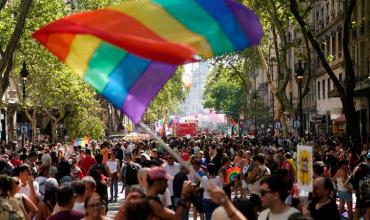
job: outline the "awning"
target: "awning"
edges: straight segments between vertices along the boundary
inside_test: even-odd
[[[335,119],[334,118],[334,122],[346,122],[346,118],[344,114],[341,114],[340,116]]]

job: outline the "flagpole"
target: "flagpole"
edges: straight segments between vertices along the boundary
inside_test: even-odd
[[[157,140],[162,147],[174,158],[183,166],[197,179],[198,179],[200,182],[201,178],[198,173],[194,170],[194,168],[183,160],[174,150],[170,148],[168,144],[166,143],[159,137],[149,128],[142,122],[139,122],[140,127],[144,130],[156,140]]]

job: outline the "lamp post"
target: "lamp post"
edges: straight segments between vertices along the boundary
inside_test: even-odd
[[[305,71],[302,67],[302,63],[300,59],[298,62],[298,66],[296,70],[296,74],[298,83],[298,89],[299,103],[298,101],[299,107],[298,105],[299,111],[299,123],[300,121],[299,128],[299,135],[302,137],[304,135],[303,126],[303,117],[302,100],[302,82],[304,77],[304,73]]]
[[[25,63],[24,62],[20,73],[20,74],[22,81],[22,85],[23,95],[22,93],[23,99],[24,104],[26,100],[26,82],[29,75],[29,73],[28,71]],[[26,132],[25,127],[26,123],[24,118],[21,128],[22,138],[22,147],[25,148],[25,138]]]

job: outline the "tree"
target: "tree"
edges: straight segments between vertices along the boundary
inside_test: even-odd
[[[214,64],[215,65],[208,77],[207,82],[204,93],[204,107],[211,108],[215,110],[224,112],[228,116],[232,116],[236,121],[239,117],[241,113],[246,116],[247,111],[246,111],[248,103],[247,96],[249,95],[251,86],[249,86],[248,79],[244,74],[242,70],[242,64],[241,62],[233,64],[219,62]],[[237,74],[240,77],[236,77]],[[242,83],[246,83],[245,85]]]
[[[325,70],[328,74],[338,92],[343,108],[343,112],[346,117],[346,133],[347,137],[352,139],[353,143],[352,151],[357,153],[361,151],[360,128],[358,122],[358,116],[356,113],[354,101],[354,92],[356,84],[356,78],[349,48],[350,33],[351,27],[352,15],[356,4],[356,0],[343,0],[342,2],[344,10],[343,33],[342,42],[345,77],[344,83],[340,81],[331,68],[329,63],[324,54],[315,36],[308,27],[307,23],[302,15],[302,9],[296,0],[290,0],[290,9],[298,23],[303,33],[306,35],[310,42]]]
[[[22,34],[26,20],[30,7],[32,3],[32,0],[23,0],[21,4],[14,7],[12,2],[5,0],[0,0],[0,32],[2,33],[0,39],[0,107],[2,107],[2,99],[6,90],[9,85],[9,81],[14,65],[14,54],[18,45],[19,40]]]

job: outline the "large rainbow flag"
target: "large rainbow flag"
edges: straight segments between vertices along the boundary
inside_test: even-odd
[[[97,92],[109,100],[135,122],[139,122],[149,103],[175,71],[180,64],[197,61],[197,54],[204,58],[209,58],[229,52],[239,51],[259,43],[263,33],[260,23],[254,12],[235,1],[231,0],[153,0],[149,1],[136,1],[125,3],[97,10],[72,15],[49,24],[34,33],[33,37],[37,40],[88,83],[95,88]]]

